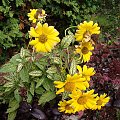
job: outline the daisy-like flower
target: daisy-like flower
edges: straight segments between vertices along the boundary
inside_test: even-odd
[[[28,13],[29,20],[33,22],[34,23],[35,23],[38,21],[36,20],[41,21],[44,19],[45,19],[46,16],[45,11],[46,10],[40,9],[30,9],[30,13]]]
[[[84,60],[84,62],[88,62],[90,59],[91,54],[92,56],[92,52],[91,52],[94,48],[91,43],[92,42],[85,42],[80,45],[78,46],[77,47],[75,52],[79,54],[80,54],[80,59],[82,59],[82,63]]]
[[[94,75],[95,73],[94,68],[90,67],[89,69],[85,64],[82,69],[82,67],[78,65],[77,68],[79,72],[79,73],[82,77],[86,78],[87,81],[90,81],[90,77]]]
[[[87,91],[86,93],[81,92],[83,91],[78,90],[69,95],[72,99],[67,102],[69,103],[70,101],[72,107],[73,105],[74,108],[74,112],[83,111],[86,109],[90,109],[93,108],[93,107],[96,103],[96,98],[97,94],[94,94],[94,90]]]
[[[55,87],[59,89],[56,93],[57,94],[59,94],[66,91],[67,92],[72,92],[76,90],[76,89],[85,90],[87,90],[85,89],[89,87],[89,83],[84,79],[86,78],[81,78],[80,75],[76,74],[75,74],[72,76],[68,74],[67,76],[67,80],[66,78],[65,82],[58,81],[54,81]]]
[[[58,110],[61,112],[70,113],[68,114],[74,113],[74,108],[70,105],[72,104],[68,103],[65,99],[64,101],[60,101],[58,104],[59,106]]]
[[[98,95],[96,99],[97,99],[96,104],[93,108],[94,109],[98,109],[98,110],[102,109],[100,108],[104,106],[109,102],[110,98],[111,97],[105,97],[108,95],[104,93],[102,96],[101,94],[100,97]]]
[[[46,23],[42,25],[42,24],[38,22],[36,27],[35,28],[33,27],[30,28],[29,34],[31,38],[35,38],[35,40],[30,41],[29,44],[34,46],[34,47],[36,50],[36,52],[50,52],[57,43],[60,42],[59,36],[58,38],[59,33],[55,28],[54,30],[54,26],[48,26],[48,24]]]
[[[93,24],[93,21],[88,22],[84,21],[82,24],[81,22],[79,26],[78,24],[78,30],[76,30],[75,37],[77,41],[83,42],[87,42],[91,40],[91,35],[95,34],[99,34],[100,32],[100,26],[99,28],[97,23]]]

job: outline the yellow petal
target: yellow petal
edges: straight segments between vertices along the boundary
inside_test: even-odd
[[[64,88],[60,89],[56,92],[56,94],[60,94],[60,93],[64,92]]]
[[[39,22],[38,22],[36,27],[35,30],[37,34],[41,35],[42,33],[42,24]]]
[[[33,27],[31,27],[29,32],[30,36],[35,37],[39,37],[39,33],[38,35]]]
[[[46,48],[48,52],[50,52],[52,48],[48,42],[45,43],[45,48]]]
[[[39,42],[37,38],[36,40],[33,40],[28,43],[31,45],[35,45]]]

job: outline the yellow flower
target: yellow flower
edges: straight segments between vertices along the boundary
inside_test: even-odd
[[[30,9],[30,13],[28,13],[29,20],[33,22],[34,23],[35,23],[38,21],[36,20],[41,21],[44,19],[45,19],[46,15],[44,10],[42,9]]]
[[[65,99],[64,101],[60,101],[58,104],[59,106],[58,110],[61,112],[70,113],[68,114],[74,113],[74,108],[69,104],[71,103],[68,103]]]
[[[53,47],[59,42],[60,42],[60,40],[58,36],[59,34],[59,33],[56,29],[55,30],[53,26],[48,26],[48,24],[46,23],[42,25],[42,24],[38,22],[36,27],[35,28],[33,27],[30,28],[29,34],[31,38],[33,37],[36,39],[31,41],[30,40],[29,44],[34,46],[34,47],[36,50],[36,52],[50,52]]]
[[[106,105],[106,103],[108,103],[110,99],[110,97],[106,97],[107,95],[105,93],[102,95],[99,96],[101,97],[97,96],[96,100],[97,98],[96,104],[93,108],[93,109],[97,109],[100,110],[101,108],[102,107]]]
[[[83,77],[85,77],[87,81],[90,81],[90,76],[93,76],[95,73],[94,68],[90,67],[89,69],[85,64],[83,67],[82,69],[82,67],[78,65],[77,68],[79,72],[79,74]]]
[[[76,50],[77,51],[75,52],[80,54],[80,59],[82,59],[82,63],[84,60],[84,62],[88,62],[90,59],[90,57],[92,54],[91,50],[95,49],[94,48],[91,43],[92,42],[85,42],[81,44],[82,45],[77,46]]]
[[[59,94],[66,91],[68,92],[72,92],[77,89],[83,90],[87,90],[85,89],[89,87],[89,85],[87,81],[85,81],[85,78],[81,78],[80,75],[76,74],[75,74],[72,76],[68,74],[67,77],[66,81],[64,82],[58,81],[54,81],[55,87],[59,89],[56,93],[57,94]]]
[[[83,111],[86,109],[90,109],[93,108],[93,107],[96,103],[96,98],[97,94],[94,94],[94,90],[86,91],[88,92],[84,93],[83,92],[79,90],[77,91],[76,91],[69,95],[72,99],[67,102],[69,103],[70,101],[72,107],[73,105],[74,108],[74,112]]]
[[[75,37],[77,41],[83,42],[87,42],[91,40],[91,35],[95,34],[99,34],[100,32],[100,26],[99,28],[97,23],[93,24],[93,21],[88,22],[84,21],[82,24],[81,22],[79,26],[78,24],[78,30],[76,30]]]

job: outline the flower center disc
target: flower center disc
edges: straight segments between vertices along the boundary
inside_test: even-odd
[[[44,43],[47,41],[47,36],[43,34],[39,36],[39,42]]]
[[[79,104],[83,105],[84,104],[87,102],[87,98],[83,96],[81,97],[79,97],[77,101],[78,103]]]
[[[72,92],[75,87],[75,83],[71,82],[67,82],[69,83],[66,83],[64,89],[66,90],[64,91]]]
[[[100,105],[102,105],[102,101],[101,100],[97,100],[97,104]]]
[[[67,110],[71,110],[73,108],[69,105],[66,105],[65,108]]]
[[[87,54],[89,51],[87,47],[83,47],[81,51],[82,51],[83,54]]]

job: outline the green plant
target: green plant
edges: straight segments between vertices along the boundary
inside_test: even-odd
[[[68,27],[65,31],[65,36],[61,41],[58,36],[59,32],[52,26],[48,26],[48,24],[44,22],[46,15],[44,10],[40,9],[33,9],[28,14],[31,21],[34,22],[34,19],[37,19],[35,27],[30,27],[29,35],[30,39],[29,45],[33,46],[32,50],[28,50],[29,46],[28,45],[27,49],[21,48],[20,52],[12,57],[9,62],[2,66],[0,70],[1,73],[7,73],[4,77],[6,81],[0,85],[0,102],[8,104],[8,108],[7,110],[8,116],[8,120],[14,120],[21,103],[25,101],[31,105],[35,100],[39,105],[44,106],[48,101],[49,103],[53,100],[58,103],[59,107],[60,112],[70,113],[68,114],[74,113],[88,109],[96,110],[96,109],[100,110],[102,106],[103,106],[108,102],[110,98],[105,96],[106,94],[101,95],[95,94],[93,89],[90,90],[89,86],[90,77],[95,74],[94,68],[89,68],[84,64],[89,61],[92,54],[92,50],[94,49],[93,44],[95,44],[92,39],[92,35],[96,34],[96,35],[100,33],[100,28],[97,23],[93,24],[93,21],[88,22],[84,21],[83,23],[79,24],[75,35],[69,30],[77,26]],[[59,102],[54,98],[59,97],[63,100]],[[77,41],[79,45],[75,46],[75,41]],[[60,96],[56,95],[61,94]]]

